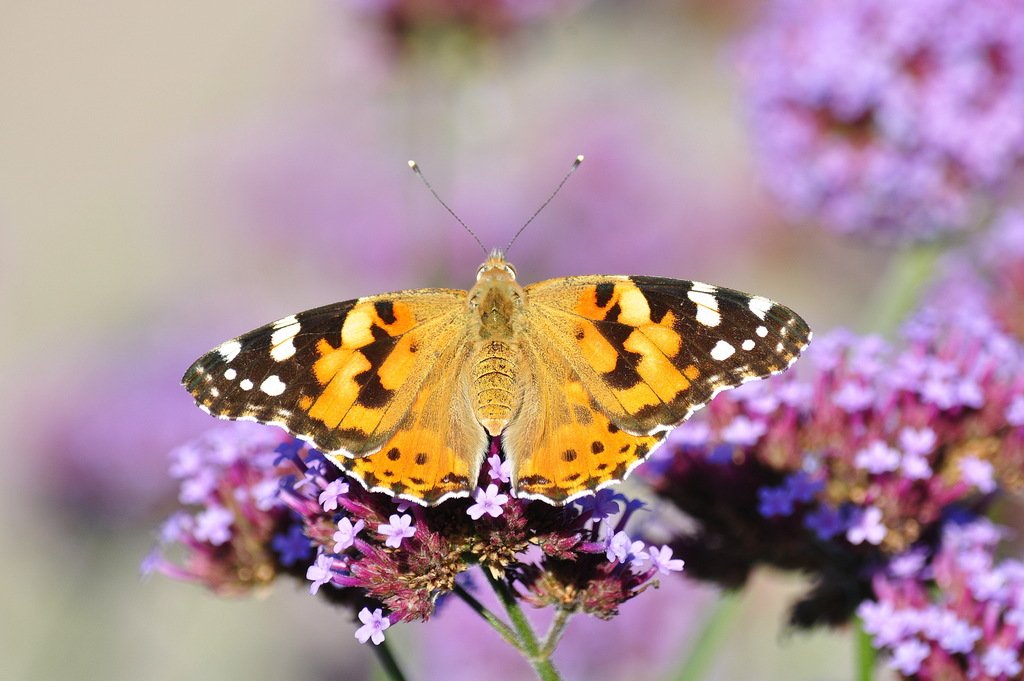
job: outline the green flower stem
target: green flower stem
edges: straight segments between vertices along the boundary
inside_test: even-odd
[[[494,613],[489,610],[474,597],[466,591],[463,587],[456,585],[453,592],[498,632],[506,642],[523,652],[526,652],[523,643],[514,631]]]
[[[525,614],[516,601],[515,597],[507,583],[491,574],[488,570],[484,570],[489,582],[501,601],[521,641],[524,654],[534,669],[541,681],[562,681],[550,658],[551,651],[545,651],[542,647]]]
[[[948,249],[948,244],[941,240],[932,243],[920,244],[904,248],[894,255],[868,309],[868,321],[870,330],[886,333],[896,329],[916,305],[924,288],[932,279],[932,275],[938,260]]]
[[[855,623],[856,659],[857,671],[856,677],[857,681],[873,681],[877,657],[877,652],[872,643],[871,637],[864,629],[863,622],[860,618],[856,618]]]
[[[725,641],[733,623],[741,611],[741,601],[735,593],[723,593],[716,604],[714,609],[708,617],[688,656],[683,663],[671,677],[672,681],[701,681],[707,677],[709,669]]]
[[[571,615],[572,611],[560,608],[557,612],[541,645],[540,652],[545,657],[550,657],[553,653],[559,642]]]
[[[408,681],[406,677],[399,666],[386,638],[381,644],[372,646],[385,677],[390,681]]]

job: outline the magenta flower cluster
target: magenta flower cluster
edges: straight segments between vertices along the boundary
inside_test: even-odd
[[[762,19],[739,47],[739,59],[750,121],[769,188],[800,218],[817,221],[837,231],[889,237],[922,238],[970,225],[976,199],[1000,193],[1024,160],[1024,16],[1023,0],[913,0],[892,3],[885,0],[772,0]]]
[[[865,601],[857,612],[876,647],[887,654],[887,664],[902,677],[928,681],[959,679],[983,679],[1000,680],[1024,678],[1024,564],[1017,559],[998,559],[995,552],[1006,531],[985,520],[978,520],[965,525],[949,524],[944,529],[940,545],[929,565],[918,557],[908,556],[874,578],[875,600]]]
[[[624,527],[641,504],[606,490],[580,503],[561,508],[514,498],[508,485],[508,468],[494,449],[480,487],[471,499],[455,499],[429,509],[366,490],[309,447],[272,428],[256,428],[244,424],[225,427],[175,451],[172,471],[181,481],[181,501],[196,511],[174,515],[161,533],[161,546],[147,559],[146,568],[205,585],[221,593],[240,593],[284,575],[306,580],[310,593],[349,606],[362,625],[354,633],[360,642],[381,643],[389,626],[401,621],[424,620],[432,615],[439,599],[451,593],[466,594],[459,581],[470,568],[480,566],[522,600],[538,606],[552,606],[567,613],[586,612],[606,619],[614,615],[620,605],[650,585],[656,577],[684,569],[669,547],[627,540]]]

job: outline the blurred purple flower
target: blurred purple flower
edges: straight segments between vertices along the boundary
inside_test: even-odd
[[[33,385],[36,393],[18,402],[18,417],[31,426],[24,429],[33,437],[32,449],[39,456],[37,482],[52,509],[93,529],[127,524],[150,525],[175,497],[175,486],[168,474],[167,453],[181,442],[205,432],[212,425],[209,416],[199,411],[179,383],[185,366],[216,339],[216,328],[230,328],[237,311],[212,324],[207,313],[192,310],[167,312],[164,317],[141,323],[135,321],[131,330],[119,329],[119,335],[90,342],[80,338],[81,356],[56,359],[49,372]],[[196,477],[191,481],[198,494],[203,481]],[[203,339],[190,330],[204,327]]]
[[[146,570],[164,573],[172,578],[200,583],[221,594],[242,593],[274,579],[278,560],[285,565],[295,564],[303,552],[294,545],[301,540],[291,528],[278,529],[289,513],[280,498],[268,503],[251,493],[268,481],[278,484],[282,470],[276,465],[278,447],[290,438],[277,428],[245,423],[226,424],[175,450],[173,470],[183,487],[195,479],[204,479],[204,497],[188,502],[200,508],[194,514],[177,513],[161,533],[160,546],[146,561]],[[316,582],[327,568],[318,558],[312,579]],[[311,544],[307,537],[305,556],[311,553]]]
[[[1024,160],[1024,16],[1022,0],[917,0],[895,3],[880,0],[774,0],[740,47],[740,65],[751,123],[768,185],[797,216],[814,219],[839,232],[898,238],[926,238],[945,231],[969,227],[974,197],[999,191]]]
[[[375,24],[391,41],[395,48],[401,50],[410,46],[406,43],[442,37],[444,29],[471,33],[482,38],[492,38],[504,36],[523,26],[569,12],[584,4],[587,0],[475,0],[471,3],[460,0],[342,0],[341,4],[350,8]]]

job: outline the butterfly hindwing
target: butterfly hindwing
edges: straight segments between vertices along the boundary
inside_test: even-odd
[[[380,449],[400,426],[413,403],[419,387],[440,354],[446,350],[445,338],[454,342],[464,330],[465,291],[426,289],[370,297],[333,304],[287,317],[225,342],[199,359],[187,370],[182,382],[204,409],[221,418],[252,420],[279,425],[328,454],[347,457],[367,455]]]
[[[523,406],[503,434],[502,442],[506,457],[514,462],[512,474],[513,482],[520,496],[562,503],[625,477],[636,464],[644,460],[662,439],[663,434],[631,434],[617,427],[599,406],[564,356],[546,351],[551,349],[542,343],[525,343],[533,380],[524,382]]]
[[[436,359],[399,427],[381,450],[367,457],[345,460],[332,459],[372,491],[382,491],[421,503],[435,504],[449,497],[466,496],[474,486],[487,449],[488,436],[475,417],[469,395],[464,368],[469,362],[469,352],[473,347],[464,337],[446,345],[444,350]]]

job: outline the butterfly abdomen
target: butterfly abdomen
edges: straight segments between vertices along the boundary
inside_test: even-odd
[[[475,414],[478,420],[492,436],[496,436],[502,432],[513,416],[518,393],[516,387],[517,367],[516,354],[512,346],[502,341],[483,342],[476,356],[473,374],[472,394]]]

